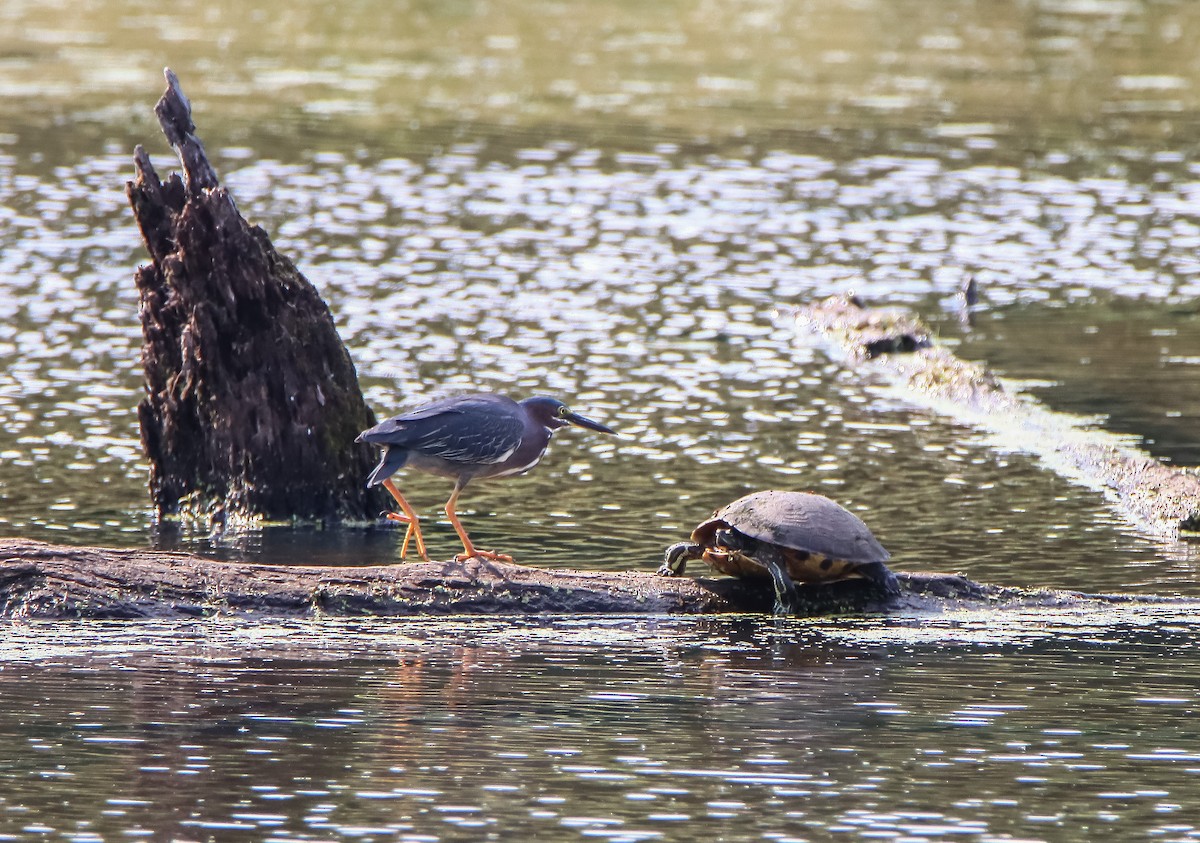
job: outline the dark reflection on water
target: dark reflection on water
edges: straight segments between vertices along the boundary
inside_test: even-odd
[[[1059,409],[1099,420],[1108,428],[1138,437],[1140,445],[1158,458],[1182,466],[1200,466],[1200,305],[1200,298],[1163,304],[1117,299],[1097,302],[1081,301],[1057,308],[1008,308],[976,315],[974,330],[964,335],[959,351],[965,356],[981,359],[1010,378],[1030,382],[1029,392]]]
[[[15,626],[1,649],[0,834],[40,833],[44,839],[91,839],[143,834],[217,840],[254,833],[261,839],[509,839],[521,833],[557,839],[694,839],[697,821],[713,839],[821,839],[837,832],[925,839],[1065,839],[1090,828],[1117,840],[1147,834],[1183,840],[1200,837],[1194,803],[1200,772],[1194,615],[1162,610],[1080,618],[1052,614],[1005,618],[972,614],[944,620],[803,624],[737,619],[248,624],[230,620],[187,626]]]

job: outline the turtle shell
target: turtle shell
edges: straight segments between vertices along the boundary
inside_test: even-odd
[[[852,563],[886,562],[891,555],[876,539],[862,520],[832,500],[820,495],[787,491],[760,491],[745,496],[718,510],[711,519],[698,526],[693,534],[692,540],[710,546],[716,531],[726,525],[751,538],[779,546]]]

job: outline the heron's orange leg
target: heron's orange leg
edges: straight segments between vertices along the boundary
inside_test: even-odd
[[[455,556],[456,561],[464,561],[471,558],[480,558],[499,561],[514,561],[511,556],[490,551],[482,551],[475,548],[464,528],[459,520],[455,511],[458,497],[462,489],[457,483],[451,496],[445,506],[445,512],[464,546],[464,553]]]
[[[401,558],[406,559],[411,540],[414,535],[414,531],[413,522],[407,516],[389,511],[383,514],[387,519],[406,524],[407,526],[401,549]]]
[[[390,512],[386,514],[388,518],[408,525],[401,550],[401,559],[406,558],[408,550],[410,539],[415,539],[417,551],[424,561],[430,561],[419,525],[419,519],[415,511],[402,495],[390,478],[383,481],[383,485],[396,501],[404,515]]]

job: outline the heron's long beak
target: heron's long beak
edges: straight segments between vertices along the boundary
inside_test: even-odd
[[[563,417],[565,421],[577,426],[603,433],[615,435],[615,431],[604,425],[573,412],[571,412]]]

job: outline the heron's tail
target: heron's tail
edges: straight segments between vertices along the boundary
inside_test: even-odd
[[[368,488],[379,485],[407,463],[408,453],[405,449],[384,446],[382,450],[381,459],[368,478],[366,484]]]

